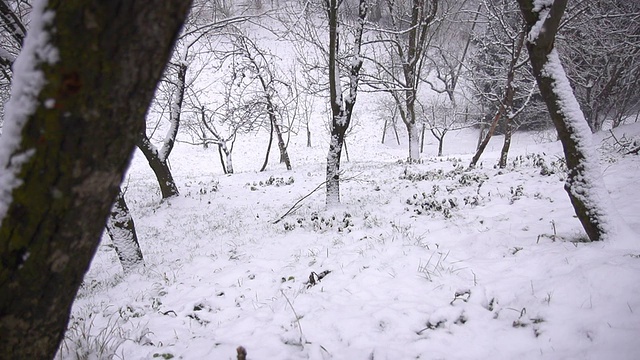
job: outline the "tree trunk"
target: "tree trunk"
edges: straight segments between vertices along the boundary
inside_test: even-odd
[[[414,122],[409,121],[405,123],[408,133],[409,151],[409,155],[408,160],[411,162],[415,162],[419,161],[420,157],[420,133],[418,127]]]
[[[35,2],[31,15],[31,27],[22,53],[15,63],[14,86],[6,117],[0,155],[2,205],[0,209],[0,355],[17,359],[52,359],[64,334],[73,300],[98,245],[108,216],[134,148],[137,134],[142,130],[146,112],[190,3],[176,0],[157,2],[110,0],[53,0]]]
[[[272,120],[276,134],[277,139],[280,153],[280,163],[284,162],[287,170],[292,170],[290,159],[287,151],[287,147],[284,141],[281,128],[277,121],[275,117]]]
[[[402,145],[401,144],[397,127],[397,122],[395,118],[394,117],[392,124],[394,132],[397,142],[398,145]]]
[[[388,118],[385,118],[385,120],[383,128],[383,132],[381,142],[383,145],[385,142],[386,134],[388,127]]]
[[[349,119],[344,116],[342,93],[337,57],[338,49],[338,4],[337,0],[329,0],[329,7],[328,11],[329,17],[329,72],[330,102],[332,113],[332,117],[330,143],[327,159],[326,182],[326,203],[327,207],[332,207],[340,203],[340,163],[343,143],[345,134],[349,124]]]
[[[226,167],[223,153],[222,149],[222,145],[220,142],[218,145],[218,151],[220,159],[220,161],[224,174],[228,174],[227,167]]]
[[[346,158],[346,162],[350,162],[350,160],[346,138],[344,138],[343,141],[343,145],[345,153]]]
[[[478,139],[476,147],[476,151],[479,149],[483,141],[485,135],[486,125],[483,119],[480,125]]]
[[[603,183],[597,156],[591,142],[591,132],[570,86],[557,52],[554,48],[555,36],[568,0],[557,0],[548,6],[549,13],[544,20],[539,20],[539,13],[534,11],[533,0],[518,0],[523,15],[526,21],[530,39],[527,44],[531,65],[541,94],[546,104],[563,147],[569,173],[565,187],[578,218],[591,241],[602,240],[607,234],[611,234],[614,220],[610,214],[612,210],[609,197]],[[538,33],[531,29],[541,21],[543,30]]]
[[[232,150],[227,147],[226,142],[222,142],[221,146],[220,146],[225,155],[226,161],[225,167],[226,169],[226,173],[229,174],[233,174],[234,170],[232,162]]]
[[[337,56],[338,52],[338,0],[329,0],[328,6],[329,26],[329,74],[330,102],[332,113],[331,135],[329,151],[327,157],[326,186],[326,204],[328,208],[340,204],[340,165],[342,149],[346,132],[350,124],[352,112],[356,102],[360,70],[362,66],[362,59],[360,55],[362,36],[367,11],[366,0],[359,0],[359,22],[356,32],[350,69],[349,93],[347,99],[343,100]]]
[[[157,150],[151,143],[144,130],[139,133],[137,141],[137,145],[146,158],[157,179],[161,192],[163,200],[175,196],[179,195],[178,189],[173,178],[167,162],[161,159]]]
[[[436,156],[440,157],[443,156],[443,148],[444,138],[448,130],[444,130],[440,133],[439,133],[432,129],[431,131],[433,136],[437,139],[438,143],[438,155]]]
[[[508,153],[510,148],[512,136],[512,120],[509,116],[505,116],[505,130],[503,146],[501,150],[501,153],[498,165],[501,168],[505,168],[507,164],[508,157]]]
[[[265,171],[268,164],[268,162],[270,154],[271,147],[273,142],[274,124],[271,120],[270,122],[270,135],[268,144],[265,156],[265,159],[261,168],[260,171],[261,172]]]
[[[334,206],[340,203],[340,169],[342,149],[344,140],[344,135],[346,131],[346,127],[342,126],[336,126],[332,128],[330,144],[327,160],[326,189],[326,203],[328,207]]]
[[[421,131],[420,148],[420,153],[422,153],[424,152],[425,136],[426,128],[426,124],[423,123]]]
[[[309,125],[307,122],[306,126],[307,140],[307,147],[312,147],[311,134],[310,127],[309,129]]]
[[[510,127],[513,114],[511,114],[513,107],[514,98],[516,90],[513,85],[516,69],[525,40],[526,33],[522,31],[519,36],[518,41],[512,54],[511,60],[507,69],[507,76],[503,99],[495,116],[487,135],[478,148],[469,166],[474,167],[487,146],[489,141],[493,135],[498,122],[501,117],[505,118],[507,130],[509,132],[508,136],[509,142],[507,142],[507,136],[505,136],[505,146],[503,146],[503,152],[506,145],[506,152],[504,153],[506,165],[506,156],[510,145],[511,135],[511,131]]]
[[[134,222],[124,198],[124,195],[121,191],[117,196],[116,200],[113,205],[110,215],[107,222],[106,229],[112,241],[122,266],[125,274],[144,264],[143,256],[138,241]]]
[[[170,106],[170,125],[160,150],[157,149],[146,135],[146,124],[138,139],[137,146],[142,151],[154,173],[156,177],[160,187],[163,200],[175,196],[180,195],[168,165],[168,157],[172,150],[176,139],[180,124],[182,107],[186,85],[187,64],[183,63],[179,63],[178,68],[176,87],[177,85],[176,94]]]
[[[496,113],[489,129],[479,145],[475,154],[474,155],[470,164],[470,167],[475,167],[480,157],[483,153],[495,131],[497,125],[502,113],[499,109]]]

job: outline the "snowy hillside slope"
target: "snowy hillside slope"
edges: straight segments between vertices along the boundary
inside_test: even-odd
[[[467,169],[478,135],[470,129],[451,134],[445,143],[445,156],[436,159],[434,142],[426,148],[422,164],[404,165],[405,147],[380,144],[380,125],[367,118],[366,102],[360,112],[364,124],[347,140],[352,161],[344,163],[343,204],[339,209],[325,210],[323,187],[304,200],[295,212],[273,223],[296,203],[324,181],[324,159],[327,149],[319,124],[313,148],[307,149],[303,133],[291,139],[292,171],[287,171],[273,159],[267,172],[256,172],[262,160],[265,139],[260,135],[243,138],[234,150],[238,174],[222,175],[216,151],[177,144],[170,162],[182,196],[161,203],[155,180],[143,157],[136,153],[127,181],[126,197],[133,214],[147,267],[125,278],[106,235],[74,305],[70,329],[59,356],[63,358],[184,359],[235,359],[237,346],[246,347],[249,359],[606,359],[635,359],[640,352],[640,237],[583,244],[584,235],[563,188],[563,165],[559,142],[538,143],[532,133],[517,133],[507,170],[495,169],[501,137],[494,138],[478,169]],[[640,157],[615,153],[606,133],[595,135],[607,186],[619,212],[636,233],[640,233]],[[639,123],[617,129],[618,135],[640,136]]]

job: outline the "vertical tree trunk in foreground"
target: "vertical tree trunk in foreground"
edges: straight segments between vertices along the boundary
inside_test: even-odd
[[[340,203],[340,166],[342,150],[346,132],[350,124],[353,109],[356,103],[359,74],[363,61],[360,55],[362,37],[367,11],[366,0],[359,0],[359,23],[356,31],[352,55],[353,59],[350,63],[349,86],[349,92],[344,100],[343,97],[337,56],[339,47],[338,16],[339,4],[337,0],[330,0],[328,5],[330,37],[329,46],[329,72],[330,102],[332,113],[331,134],[329,150],[327,157],[326,188],[326,207],[334,206]]]
[[[170,0],[157,2],[112,0],[53,0],[35,2],[30,27],[21,56],[16,60],[12,97],[8,105],[4,131],[0,146],[0,356],[18,359],[42,359],[53,358],[65,331],[72,303],[95,251],[131,156],[137,135],[141,129],[157,82],[169,57],[172,46],[189,6],[190,1]]]
[[[612,231],[613,223],[610,201],[603,182],[597,155],[591,143],[592,134],[570,86],[557,52],[554,48],[555,35],[557,31],[568,0],[556,0],[547,5],[535,4],[533,0],[518,0],[519,6],[527,24],[528,36],[527,46],[533,71],[541,94],[547,106],[563,147],[569,172],[565,187],[577,216],[591,241],[603,240]]]
[[[143,255],[138,242],[137,235],[134,222],[124,198],[124,194],[119,192],[116,199],[107,222],[106,229],[112,241],[122,266],[125,274],[138,267],[144,265]]]

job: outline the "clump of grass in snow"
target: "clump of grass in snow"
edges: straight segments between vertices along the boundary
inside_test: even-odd
[[[72,317],[64,339],[56,355],[56,359],[68,359],[81,360],[90,359],[94,360],[111,359],[116,355],[116,350],[126,341],[126,334],[117,321],[110,319],[104,328],[99,328],[94,325],[95,318],[93,314],[89,313],[87,319],[80,317]]]

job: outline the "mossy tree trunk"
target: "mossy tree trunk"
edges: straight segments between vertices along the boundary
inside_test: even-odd
[[[1,184],[0,199],[0,355],[17,359],[42,359],[53,358],[65,331],[72,303],[96,249],[134,147],[137,134],[142,130],[146,112],[180,27],[191,2],[175,0],[156,2],[113,0],[49,0],[35,3],[31,16],[31,25],[23,50],[15,65],[13,97],[8,106],[0,152]]]

